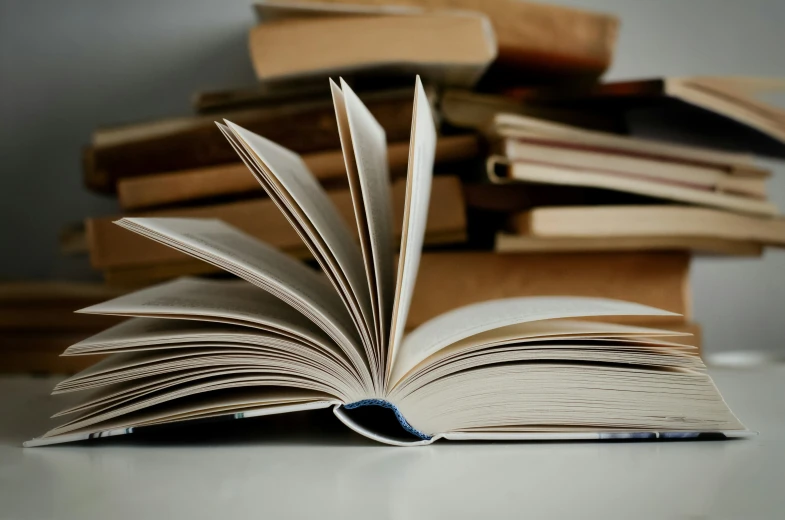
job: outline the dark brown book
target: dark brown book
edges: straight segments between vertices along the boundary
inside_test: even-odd
[[[118,198],[122,209],[134,210],[222,196],[263,193],[262,187],[243,163],[223,165],[121,179],[118,183]],[[303,155],[303,159],[316,178],[325,186],[335,186],[348,185],[343,154],[340,149]],[[440,138],[437,144],[435,160],[436,164],[451,163],[476,157],[479,152],[478,138],[474,135],[460,135]],[[409,142],[389,144],[387,152],[391,175],[395,178],[405,175],[408,162]]]
[[[16,282],[0,283],[0,330],[3,334],[27,332],[50,333],[80,332],[86,334],[95,333],[117,323],[119,319],[106,316],[75,314],[76,310],[125,294],[124,290],[98,283],[58,281],[20,281]]]
[[[53,374],[69,374],[78,372],[94,364],[104,356],[60,356],[67,347],[88,337],[92,333],[63,332],[16,332],[0,334],[0,357],[4,360],[0,364],[0,374],[16,373]],[[93,332],[98,333],[100,329]]]
[[[306,256],[306,248],[299,236],[272,200],[265,198],[219,205],[193,208],[181,208],[147,213],[138,216],[158,217],[213,218],[222,220],[278,248],[296,256]],[[91,263],[95,268],[105,269],[181,262],[189,258],[182,253],[115,225],[113,221],[120,217],[90,218],[86,223]],[[426,244],[460,243],[466,239],[466,222],[465,207],[459,178],[451,176],[438,176],[433,179],[431,198],[434,202],[429,209],[425,240]],[[392,184],[393,222],[399,238],[402,223],[406,185],[405,180],[400,179]],[[347,223],[353,223],[355,217],[350,191],[346,189],[330,192],[332,200]],[[356,232],[356,225],[348,227]]]
[[[87,187],[97,192],[114,193],[119,179],[149,174],[236,163],[237,155],[214,123],[225,118],[296,152],[303,153],[339,149],[340,143],[331,99],[258,108],[205,116],[194,116],[100,129],[93,134],[92,144],[84,150],[84,180]],[[363,100],[386,132],[388,141],[408,141],[411,128],[412,97],[410,88],[393,91],[370,93]]]
[[[516,89],[507,93],[524,102],[552,109],[578,110],[588,114],[598,114],[624,121],[627,127],[637,135],[716,148],[742,151],[785,158],[785,110],[764,101],[761,96],[768,91],[785,89],[785,82],[771,79],[735,77],[685,77],[681,78],[659,78],[567,87],[555,89]]]

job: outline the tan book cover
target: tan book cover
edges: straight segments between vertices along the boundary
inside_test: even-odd
[[[121,179],[118,183],[118,198],[122,209],[133,210],[221,196],[264,192],[257,181],[242,162],[223,165]],[[336,150],[307,154],[302,157],[311,171],[323,185],[346,185],[346,168],[342,151]],[[456,136],[442,137],[437,142],[435,162],[439,164],[474,158],[479,152],[478,136],[470,134]],[[408,161],[409,142],[390,143],[387,152],[390,173],[396,178],[405,174]]]
[[[180,208],[148,213],[143,216],[154,217],[213,218],[222,220],[271,245],[297,256],[302,256],[307,252],[300,237],[274,203],[267,198],[220,205],[194,208]],[[86,224],[91,263],[95,268],[103,269],[130,266],[148,265],[182,261],[188,257],[171,248],[153,242],[117,226],[112,222],[119,217],[88,218]],[[432,189],[432,199],[439,202],[431,207],[426,225],[426,243],[434,244],[463,242],[466,237],[466,223],[465,206],[459,178],[451,176],[434,177]],[[392,183],[392,200],[394,228],[399,236],[403,218],[406,184],[402,179]],[[355,219],[350,190],[343,189],[330,192],[331,198],[346,223]]]
[[[522,254],[497,254],[493,252],[434,252],[423,254],[407,326],[412,329],[432,318],[457,307],[482,301],[513,297],[567,294],[618,299],[653,306],[680,314],[688,319],[691,315],[689,293],[689,255],[682,253],[583,253],[570,254],[548,253]]]
[[[493,30],[487,18],[480,13],[467,11],[413,12],[398,14],[389,11],[327,16],[297,16],[296,10],[287,8],[288,16],[282,20],[265,21],[252,29],[249,36],[250,56],[258,79],[265,83],[299,84],[316,80],[320,83],[328,77],[380,74],[420,74],[426,82],[465,87],[473,86],[496,56],[497,48]],[[265,4],[268,10],[273,9],[272,4]],[[303,10],[312,15],[313,10]]]
[[[395,5],[437,9],[473,10],[484,13],[491,20],[498,42],[498,61],[532,72],[599,76],[611,63],[617,38],[619,20],[612,15],[560,6],[517,0],[324,0],[334,4]]]

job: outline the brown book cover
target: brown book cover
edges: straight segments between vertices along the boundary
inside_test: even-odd
[[[332,101],[323,100],[244,110],[205,116],[195,116],[101,129],[94,134],[92,143],[83,153],[84,181],[89,190],[106,193],[115,193],[117,179],[150,174],[236,163],[237,155],[214,123],[226,118],[285,147],[301,153],[338,149],[340,144]],[[408,141],[411,128],[412,100],[410,88],[393,91],[370,93],[363,100],[386,132],[388,141]]]
[[[495,37],[488,19],[480,13],[467,11],[452,11],[395,13],[388,9],[342,12],[328,8],[326,12],[312,8],[321,4],[305,3],[312,7],[301,12],[289,5],[279,9],[272,4],[259,4],[257,10],[279,10],[286,14],[282,20],[267,20],[251,29],[249,36],[250,57],[258,79],[265,84],[286,85],[318,84],[330,77],[356,78],[360,81],[366,78],[409,77],[419,75],[429,84],[472,87],[495,58],[497,50]]]
[[[625,121],[626,125],[634,134],[667,141],[682,142],[725,150],[734,150],[785,158],[785,111],[765,100],[766,92],[785,90],[785,82],[779,79],[747,77],[665,77],[606,83],[597,85],[576,85],[547,89],[518,88],[509,90],[507,94],[523,102],[545,108],[564,110],[577,110],[587,114],[599,114]]]
[[[91,333],[79,332],[33,332],[15,332],[0,334],[0,355],[3,360],[0,364],[0,374],[19,373],[37,373],[68,374],[78,372],[94,364],[104,356],[87,355],[83,356],[61,356],[67,347],[86,338]]]
[[[488,16],[494,28],[498,44],[498,54],[497,63],[505,69],[532,77],[545,75],[556,76],[599,76],[611,65],[617,37],[619,22],[617,18],[611,15],[572,8],[517,0],[322,0],[329,3],[350,4],[383,5],[390,4],[439,9],[471,10],[481,12]]]
[[[262,187],[243,163],[223,165],[121,179],[118,183],[118,198],[122,209],[134,210],[214,197],[252,193],[262,193]],[[343,154],[340,149],[303,155],[303,159],[317,179],[326,187],[347,185],[346,169]],[[441,137],[437,143],[435,160],[437,164],[472,159],[479,154],[478,136],[472,134]],[[409,142],[390,143],[387,152],[391,175],[395,178],[405,175],[408,162]]]
[[[513,234],[500,232],[495,237],[494,250],[499,253],[577,253],[610,252],[685,251],[697,254],[760,257],[763,253],[762,244],[749,241],[693,236],[621,236],[599,237],[545,237]]]
[[[181,208],[148,213],[140,216],[160,217],[213,218],[220,219],[280,249],[298,256],[305,255],[305,245],[273,201],[265,198],[221,205],[193,208]],[[119,217],[89,218],[86,223],[91,262],[94,267],[101,269],[147,265],[181,261],[188,258],[184,254],[117,226],[112,222]],[[463,242],[466,237],[466,222],[465,207],[459,178],[451,176],[438,176],[433,179],[431,198],[438,203],[432,205],[429,212],[426,230],[426,244],[434,244]],[[356,232],[354,210],[349,189],[332,191],[331,198],[350,228]],[[399,238],[402,223],[406,185],[405,180],[401,179],[392,184],[392,197],[394,225]]]
[[[12,282],[0,283],[0,330],[4,333],[34,332],[43,333],[64,333],[68,332],[88,334],[97,332],[119,322],[121,318],[106,316],[75,314],[76,310],[122,295],[127,291],[102,284],[91,282],[61,281],[18,281]]]
[[[593,253],[561,254],[557,253],[505,254],[474,252],[435,252],[423,254],[407,324],[407,328],[413,328],[449,310],[476,302],[512,297],[558,295],[601,297],[631,301],[682,314],[686,318],[690,318],[689,269],[689,255],[682,253]],[[617,318],[613,321],[627,321],[638,318]]]
[[[103,300],[97,300],[80,305],[53,307],[19,308],[5,308],[0,311],[0,330],[4,333],[11,331],[54,331],[59,332],[72,331],[90,333],[94,333],[116,324],[121,320],[115,317],[103,316],[94,316],[74,313],[79,309]]]

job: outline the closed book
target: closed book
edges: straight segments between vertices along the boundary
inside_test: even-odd
[[[361,81],[367,77],[408,77],[418,73],[430,84],[472,87],[496,56],[497,48],[493,30],[487,18],[480,13],[464,11],[423,12],[419,10],[398,11],[387,8],[338,9],[316,3],[260,2],[256,8],[262,22],[250,31],[249,44],[251,59],[258,79],[265,84],[293,85],[323,82],[330,77],[356,78]]]
[[[50,332],[42,331],[6,332],[0,335],[0,355],[3,361],[0,365],[0,374],[72,374],[80,371],[94,364],[105,356],[61,356],[65,349],[72,344],[82,340],[101,329],[93,331],[73,332]],[[105,322],[104,327],[112,325]],[[114,319],[115,324],[120,320]]]
[[[278,248],[298,257],[307,256],[307,250],[299,236],[271,199],[254,199],[220,205],[191,208],[180,208],[148,213],[145,216],[189,218],[211,218],[220,219]],[[185,260],[187,256],[173,249],[153,242],[115,225],[113,221],[119,217],[89,218],[86,223],[91,264],[95,267],[101,269],[160,264]],[[456,176],[440,176],[433,179],[432,194],[437,203],[431,208],[426,225],[426,244],[460,243],[465,240],[466,230],[465,208],[460,182]],[[400,234],[403,215],[406,187],[404,180],[393,182],[392,199],[394,229]],[[331,191],[330,196],[342,217],[348,222],[355,218],[350,189]]]
[[[118,182],[118,199],[122,208],[127,211],[224,196],[263,193],[262,188],[256,180],[248,174],[248,169],[241,162],[222,165],[122,179]],[[303,155],[303,160],[319,181],[326,186],[346,184],[345,161],[340,149]],[[474,135],[441,137],[437,143],[435,160],[437,164],[450,163],[474,158],[479,152],[478,138]],[[390,143],[387,153],[391,176],[399,177],[405,174],[408,158],[409,143]]]
[[[86,148],[83,155],[84,181],[88,188],[96,192],[115,193],[118,179],[149,174],[219,165],[237,162],[237,155],[221,134],[215,124],[215,120],[228,119],[242,122],[247,127],[264,134],[294,150],[303,153],[338,149],[340,143],[332,105],[329,99],[323,99],[201,116],[192,116],[125,125],[100,129],[93,133],[91,145]],[[394,142],[409,139],[412,108],[410,88],[369,94],[368,107],[385,130],[388,139]],[[430,100],[434,99],[432,90]]]
[[[667,235],[661,236],[609,236],[587,237],[535,236],[498,232],[494,241],[494,250],[499,253],[562,253],[674,251],[687,251],[695,254],[716,256],[720,255],[754,257],[759,257],[764,253],[761,243],[745,240],[734,240],[708,237]]]
[[[664,77],[612,82],[596,85],[575,85],[559,89],[519,89],[508,93],[523,101],[544,107],[582,111],[586,113],[599,113],[624,120],[632,133],[666,141],[683,142],[725,150],[735,150],[777,157],[785,157],[785,110],[766,101],[768,93],[785,90],[785,82],[780,79],[748,77]]]
[[[547,76],[578,76],[599,77],[611,64],[617,38],[619,22],[616,17],[608,14],[560,6],[517,0],[324,0],[329,3],[340,4],[389,5],[443,9],[471,10],[483,13],[488,16],[493,26],[498,43],[498,64],[505,65],[504,69],[526,75],[529,79]]]
[[[118,318],[74,314],[77,309],[123,294],[124,290],[102,284],[90,282],[62,281],[18,281],[12,282],[0,283],[0,330],[4,334],[29,333],[31,332],[53,334],[62,333],[90,334],[119,322]]]
[[[538,208],[515,216],[512,220],[512,228],[515,233],[523,236],[577,238],[652,237],[700,238],[748,242],[781,247],[785,246],[785,218],[759,218],[699,207],[645,205],[631,206],[586,206]]]
[[[543,120],[518,114],[496,114],[490,132],[497,154],[488,163],[488,175],[495,182],[521,182],[569,186],[614,191],[653,198],[725,209],[743,213],[766,215],[777,214],[777,209],[766,200],[765,182],[771,172],[756,165],[750,156],[689,146],[668,144],[646,139],[621,136]]]

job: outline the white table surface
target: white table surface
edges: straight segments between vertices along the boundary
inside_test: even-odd
[[[350,433],[312,438],[260,435],[224,441],[215,438],[194,443],[124,441],[30,449],[20,448],[22,440],[43,432],[49,425],[47,416],[59,406],[47,395],[56,378],[0,377],[0,519],[111,519],[340,518],[449,519],[474,518],[692,518],[785,518],[785,365],[754,369],[720,369],[711,371],[725,398],[743,422],[761,434],[753,440],[724,441],[605,443],[460,443],[444,441],[425,448],[395,448],[373,444]]]

